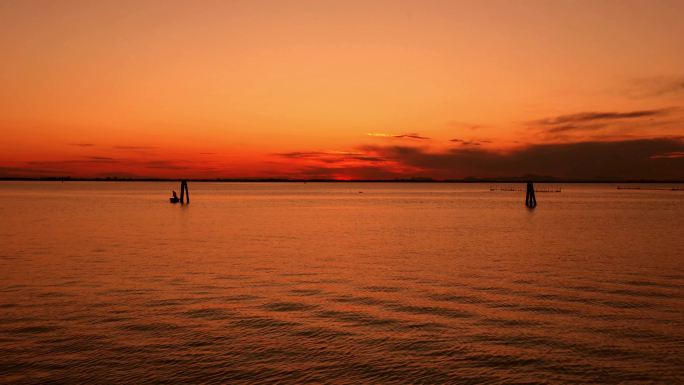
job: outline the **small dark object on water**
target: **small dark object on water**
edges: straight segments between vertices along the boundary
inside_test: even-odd
[[[190,204],[189,191],[187,181],[183,180],[182,182],[181,180],[181,195],[180,200],[178,197],[175,191],[172,191],[172,195],[173,195],[170,199],[170,203],[178,203],[180,202],[181,204],[186,203]]]
[[[529,208],[535,208],[537,205],[533,183],[529,182],[528,181],[527,186],[525,205]]]
[[[174,204],[179,202],[179,199],[175,190],[173,190],[172,193],[172,197],[170,199],[170,203],[174,203]]]

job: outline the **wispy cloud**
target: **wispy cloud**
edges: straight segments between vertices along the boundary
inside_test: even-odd
[[[569,124],[579,124],[598,121],[606,121],[628,119],[636,119],[640,118],[662,116],[668,114],[671,109],[655,109],[651,110],[640,110],[624,112],[583,112],[530,121],[529,123],[538,125],[553,126]]]
[[[141,151],[155,149],[158,147],[154,146],[146,146],[126,145],[118,145],[112,147],[116,150],[133,151]]]
[[[448,121],[447,125],[452,128],[459,128],[459,129],[463,128],[471,130],[475,130],[487,127],[487,126],[480,124],[458,121]]]
[[[293,159],[307,160],[309,161],[325,163],[339,163],[352,161],[371,162],[381,162],[385,160],[375,156],[370,156],[364,153],[360,152],[332,151],[327,151],[317,152],[298,152],[278,153],[274,155],[282,157]]]
[[[71,146],[84,147],[93,147],[96,145],[92,143],[69,143],[67,144]]]
[[[423,136],[419,134],[415,133],[400,134],[378,133],[367,133],[367,136],[376,137],[394,138],[401,139],[410,139],[423,140],[427,140],[431,139],[431,138]]]
[[[150,161],[145,161],[140,164],[146,168],[158,169],[171,170],[188,170],[193,168],[193,165],[183,164],[179,164],[178,162],[166,160],[152,160]]]
[[[21,166],[16,166],[12,167],[8,166],[0,166],[0,177],[37,177],[47,175],[51,175],[52,171],[33,167],[25,165]]]
[[[534,130],[551,135],[557,139],[561,139],[567,135],[580,134],[586,139],[586,133],[600,131],[604,133],[611,130],[613,134],[620,132],[625,134],[637,128],[651,131],[657,126],[671,126],[673,122],[682,119],[675,114],[680,108],[661,108],[659,109],[649,109],[618,112],[608,111],[596,111],[568,114],[528,121],[527,126]]]
[[[649,98],[663,96],[676,96],[684,94],[684,76],[656,76],[658,77],[653,77],[634,79],[627,88],[626,92],[629,97],[638,98]]]
[[[101,161],[114,162],[118,162],[119,160],[115,158],[103,156],[88,156],[83,158],[94,161]]]
[[[450,142],[457,143],[464,146],[479,146],[483,144],[487,144],[492,143],[492,141],[487,139],[475,140],[467,140],[458,138],[454,138],[449,140]]]
[[[0,165],[0,176],[82,176],[103,177],[107,176],[130,177],[157,177],[161,176],[170,177],[184,176],[205,177],[213,175],[219,176],[221,171],[220,167],[197,161],[180,161],[176,159],[150,159],[133,156],[120,158],[104,156],[84,156],[79,158],[55,160],[35,160],[23,162],[15,162],[11,165]]]
[[[57,160],[34,160],[25,162],[25,164],[35,167],[40,167],[46,169],[69,169],[84,166],[90,166],[106,164],[120,163],[124,162],[123,160],[106,157],[82,157],[84,158]]]

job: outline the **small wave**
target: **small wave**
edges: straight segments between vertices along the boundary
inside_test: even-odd
[[[10,334],[39,334],[52,332],[56,331],[60,329],[60,327],[52,325],[37,325],[35,326],[28,326],[10,329],[6,331]]]
[[[310,310],[317,308],[317,306],[309,305],[300,303],[286,302],[272,302],[274,303],[269,303],[262,306],[264,309],[277,312],[305,311]]]
[[[180,313],[183,317],[190,318],[200,318],[212,320],[217,320],[228,319],[232,317],[233,313],[228,311],[224,309],[216,308],[202,308],[200,309],[196,309],[190,310]]]

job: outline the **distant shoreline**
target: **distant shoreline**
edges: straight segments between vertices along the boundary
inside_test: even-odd
[[[523,183],[527,182],[544,183],[576,183],[589,184],[594,183],[598,184],[617,183],[630,184],[649,183],[672,184],[683,184],[684,180],[651,180],[647,179],[639,180],[620,179],[600,180],[593,179],[583,180],[571,180],[536,177],[520,178],[506,179],[501,178],[485,179],[450,179],[446,180],[426,179],[394,179],[390,180],[376,179],[343,180],[329,179],[295,179],[263,178],[207,179],[184,179],[190,182],[238,183],[416,183],[443,184],[496,183]],[[177,182],[182,179],[156,178],[82,178],[60,177],[32,178],[6,178],[0,178],[0,181],[53,182]]]

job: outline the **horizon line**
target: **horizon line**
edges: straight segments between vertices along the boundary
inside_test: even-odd
[[[0,181],[26,181],[83,182],[177,182],[183,180],[191,182],[248,183],[252,182],[265,183],[523,183],[527,182],[544,183],[650,183],[683,184],[684,180],[640,179],[601,178],[571,179],[532,176],[528,177],[493,178],[483,178],[471,177],[455,179],[411,178],[381,179],[328,179],[324,178],[316,179],[282,178],[173,178],[119,177],[97,177],[93,178],[83,177],[0,177]]]

